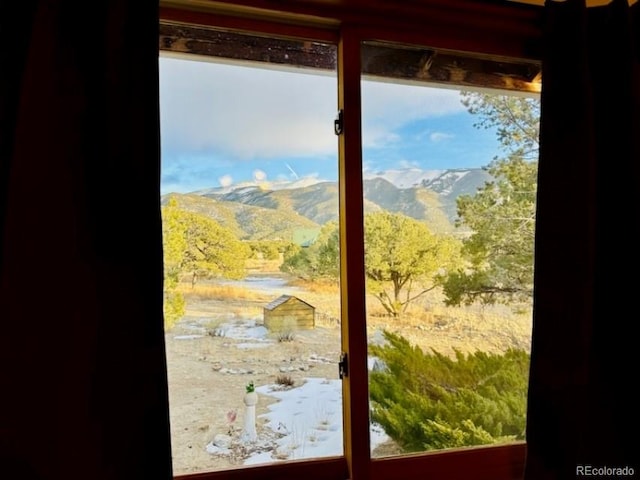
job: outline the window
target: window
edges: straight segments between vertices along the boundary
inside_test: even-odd
[[[165,254],[165,320],[174,470],[177,474],[221,470],[247,465],[342,455],[342,406],[338,362],[341,352],[339,289],[338,248],[337,141],[333,131],[337,82],[335,69],[336,47],[327,43],[294,41],[212,30],[197,31],[215,50],[204,59],[191,55],[160,57],[163,143],[162,205]]]
[[[219,101],[229,105],[190,124],[188,110],[175,116],[182,122],[182,138],[190,138],[203,154],[206,150],[189,125],[217,124],[217,146],[229,144],[231,136],[248,131],[253,121],[272,128],[291,106],[292,89],[285,97],[275,97],[275,90],[266,90],[267,77],[297,77],[296,86],[309,94],[306,99],[315,104],[322,81],[333,82],[334,92],[317,104],[329,108],[318,115],[331,136],[321,141],[339,147],[340,157],[326,149],[323,162],[334,166],[331,196],[316,190],[306,209],[318,209],[320,198],[341,213],[335,224],[297,225],[276,249],[247,234],[238,245],[239,229],[254,221],[275,222],[262,215],[248,216],[249,206],[305,201],[280,194],[267,184],[279,175],[265,163],[247,168],[240,158],[267,152],[273,137],[280,134],[290,144],[300,144],[299,165],[288,162],[282,152],[274,154],[290,182],[313,171],[308,158],[303,158],[314,137],[301,127],[303,134],[275,129],[260,137],[260,129],[243,146],[238,158],[226,165],[227,173],[205,169],[195,170],[191,178],[197,182],[183,192],[196,192],[218,203],[239,200],[232,195],[242,195],[246,213],[241,222],[225,228],[233,233],[216,231],[225,246],[234,245],[229,265],[246,253],[252,287],[248,288],[211,267],[208,271],[200,244],[189,272],[182,271],[182,283],[170,278],[164,304],[181,314],[180,292],[188,302],[190,320],[182,319],[169,344],[170,400],[175,473],[178,477],[200,471],[204,478],[268,478],[276,472],[296,478],[359,478],[368,471],[374,479],[410,478],[416,471],[439,478],[468,478],[469,465],[478,465],[478,478],[511,478],[524,461],[524,444],[460,448],[437,454],[404,455],[376,423],[370,424],[370,373],[376,360],[369,350],[369,334],[377,334],[370,306],[377,301],[390,323],[401,304],[386,304],[366,279],[367,258],[365,213],[381,205],[372,201],[367,181],[375,178],[367,168],[372,138],[384,139],[367,120],[379,95],[369,89],[385,85],[380,78],[406,92],[411,88],[494,87],[512,91],[535,91],[536,67],[534,63],[495,61],[481,56],[403,47],[406,63],[389,64],[388,59],[398,59],[398,47],[368,39],[382,39],[385,32],[369,32],[251,23],[253,34],[165,21],[161,25],[162,70],[181,62],[192,70],[174,71],[176,82],[209,75],[199,62],[207,61],[215,83],[237,68],[266,80],[252,84],[244,94],[218,89]],[[328,387],[299,392],[314,404],[314,417],[298,424],[281,422],[261,405],[253,412],[275,441],[253,457],[242,452],[212,466],[211,458],[227,447],[235,434],[245,435],[244,404],[234,408],[249,390],[263,351],[275,345],[284,353],[281,371],[262,376],[280,377],[283,393],[291,380],[294,388],[324,386]],[[213,396],[204,385],[193,385],[193,370],[172,371],[171,359],[180,356],[197,369],[237,382],[233,394]],[[315,308],[312,320],[330,334],[320,342],[328,354],[301,351],[303,342],[319,341],[306,331],[289,327]],[[272,103],[275,115],[237,118],[238,104],[256,105],[249,100],[257,84]],[[175,190],[187,166],[178,154],[165,164],[172,151],[163,143],[163,180]],[[269,265],[269,260],[298,277],[312,277],[314,282],[283,285],[254,272]],[[225,297],[224,318],[192,307]],[[187,100],[173,86],[171,94],[174,107],[161,107],[163,122]],[[321,277],[323,288],[314,299],[329,293],[331,306],[319,311],[310,294]],[[220,363],[224,349],[246,350],[233,368]],[[165,199],[167,210],[194,200],[185,194]],[[164,251],[184,250],[185,228]],[[327,440],[340,424],[335,415],[342,418],[344,444]],[[277,308],[292,305],[299,310],[295,317],[277,317]],[[216,444],[211,425],[221,421],[230,435],[221,434]],[[191,455],[182,451],[200,449],[197,465],[181,463]],[[185,225],[177,215],[163,216],[163,225]],[[207,17],[211,27],[228,27],[228,19]],[[419,68],[429,64],[430,78],[418,78]],[[211,214],[211,207],[191,204],[189,208]],[[250,179],[244,190],[234,188],[238,179]],[[452,204],[441,207],[440,216],[452,215]],[[187,424],[182,421],[200,415],[208,419]],[[402,104],[395,103],[398,114],[410,114]],[[336,139],[332,131],[334,117],[341,133]],[[381,109],[379,117],[391,122],[389,111]],[[265,333],[265,323],[284,326]],[[388,170],[405,165],[398,156]],[[239,92],[243,76],[231,80]],[[338,380],[338,362],[342,357],[343,377]],[[242,365],[247,358],[257,361],[248,369]],[[337,398],[329,389],[341,384]],[[279,438],[286,438],[288,444],[275,446]],[[268,393],[263,387],[254,383],[261,395]],[[296,414],[284,400],[278,404]],[[459,95],[451,89],[443,97]],[[218,212],[218,224],[226,221]],[[309,380],[311,370],[318,382]],[[163,142],[172,140],[163,132]],[[231,324],[223,319],[236,316]],[[171,58],[180,52],[184,59]],[[406,86],[417,81],[421,87]],[[333,446],[323,451],[318,445]],[[247,169],[240,177],[234,172]],[[408,194],[399,190],[396,197]],[[430,327],[438,325],[430,318]]]
[[[365,270],[371,422],[387,440],[370,439],[373,458],[410,453],[524,441],[532,316],[533,264],[539,119],[539,102],[535,95],[513,95],[505,91],[443,88],[433,81],[451,65],[465,65],[454,56],[436,54],[424,48],[367,42],[362,45],[363,192],[366,204],[364,214]]]

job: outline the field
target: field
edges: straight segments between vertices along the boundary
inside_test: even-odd
[[[286,277],[278,272],[255,272],[244,282],[202,282],[192,287],[188,284],[180,285],[188,304],[186,314],[166,335],[174,475],[238,467],[256,458],[268,458],[272,461],[300,458],[300,449],[278,450],[276,441],[282,436],[268,427],[266,416],[277,399],[267,391],[274,386],[294,391],[311,378],[323,379],[327,382],[338,379],[337,363],[340,351],[339,298],[337,285],[305,283]],[[394,319],[384,315],[375,298],[367,298],[368,325],[367,330],[370,341],[380,341],[382,329],[399,333],[423,349],[431,349],[450,354],[455,349],[465,352],[480,351],[498,352],[510,347],[529,348],[531,329],[531,312],[516,313],[506,307],[445,308],[437,294],[431,294],[412,307],[402,319]],[[316,329],[275,333],[266,331],[261,324],[263,306],[284,292],[295,295],[316,307]],[[242,429],[245,387],[251,380],[259,388],[259,401],[256,408],[257,430],[261,441],[251,446],[241,445],[236,441]],[[384,442],[373,451],[376,456],[398,453],[392,442]],[[220,450],[211,443],[217,437],[233,441],[231,448]],[[230,423],[229,411],[237,414],[235,421]],[[305,456],[314,451],[309,445]]]

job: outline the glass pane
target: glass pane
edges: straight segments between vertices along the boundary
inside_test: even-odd
[[[341,385],[337,366],[340,350],[339,283],[336,251],[319,248],[335,236],[338,212],[337,169],[337,140],[333,132],[337,93],[334,46],[305,42],[276,40],[208,31],[206,40],[220,50],[209,49],[209,58],[163,54],[160,59],[162,158],[162,204],[165,265],[165,329],[168,366],[173,465],[175,475],[242,466],[343,454]],[[297,56],[309,60],[320,51],[323,56],[322,68],[301,67],[290,59]],[[326,68],[327,52],[333,52],[332,67]],[[290,55],[285,69],[278,60]]]
[[[405,48],[397,50],[372,44],[364,46],[362,88],[365,261],[371,421],[376,432],[371,441],[372,457],[376,457],[524,440],[532,310],[533,257],[539,109],[537,94],[525,95],[500,91],[445,88],[432,82],[442,65],[423,61],[434,54]]]

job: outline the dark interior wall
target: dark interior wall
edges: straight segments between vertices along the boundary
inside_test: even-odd
[[[0,66],[0,337],[0,465],[3,477],[25,479],[75,479],[171,478],[166,377],[162,324],[162,261],[159,206],[158,57],[158,2],[115,0],[94,4],[86,12],[68,1],[44,1],[0,3]],[[588,269],[594,284],[572,289],[572,305],[558,297],[562,284],[539,299],[538,331],[537,358],[541,360],[535,375],[540,403],[535,403],[537,455],[530,479],[560,478],[574,466],[576,456],[593,453],[597,459],[623,461],[633,454],[634,417],[620,412],[633,409],[634,355],[631,332],[633,317],[609,288],[621,282],[613,265],[622,265],[633,278],[636,267],[638,148],[638,93],[626,102],[630,129],[617,131],[608,124],[619,119],[606,106],[609,93],[599,93],[595,112],[608,137],[597,144],[590,179],[578,195],[588,203],[574,201],[571,169],[565,171],[566,185],[558,185],[555,171],[546,172],[549,219],[554,213],[553,194],[562,191],[584,214],[579,230],[587,239],[555,219],[546,228],[557,232],[563,247],[540,260],[550,280],[556,275],[556,262],[576,244],[584,255],[597,255],[586,264],[578,259],[575,272],[565,272],[568,283]],[[426,35],[440,46],[495,48],[504,43],[502,53],[536,51],[527,41],[538,40],[537,20],[526,10],[513,10],[515,23],[505,23],[498,2],[490,2],[484,29],[494,25],[499,34],[476,44],[468,38],[453,39],[436,24]],[[634,58],[627,79],[638,79],[638,29],[629,40],[636,50],[625,57],[622,48],[611,46],[600,59]],[[617,179],[610,153],[615,150],[626,188],[620,195],[621,203],[612,203],[605,180]],[[553,336],[567,307],[579,327],[562,330],[562,343]],[[549,169],[575,151],[568,143],[548,156]],[[629,230],[621,233],[609,207],[620,208]],[[456,22],[450,7],[444,2],[432,2],[450,22]],[[390,26],[381,14],[369,18],[373,26]],[[624,299],[633,300],[633,282],[623,284]],[[363,22],[356,9],[344,10],[352,22]],[[579,389],[565,392],[560,403],[556,387],[575,386]],[[578,336],[579,358],[566,348]],[[450,2],[468,6],[474,16],[479,2]],[[571,137],[582,146],[587,128]],[[570,425],[580,426],[582,435],[574,435]],[[504,39],[521,38],[515,48]],[[555,132],[566,132],[566,123],[559,123]],[[611,92],[622,84],[605,83]],[[580,323],[582,319],[596,319],[590,326]],[[603,63],[602,74],[616,63]],[[562,437],[553,434],[559,421]],[[588,430],[594,418],[598,428]],[[405,40],[419,38],[408,32]],[[583,75],[571,73],[572,82]],[[557,368],[568,364],[574,371]],[[592,392],[591,401],[580,404]]]
[[[0,191],[0,380],[3,395],[0,411],[0,477],[15,479],[79,479],[172,478],[162,312],[162,261],[159,195],[159,134],[157,57],[158,5],[151,1],[133,2],[115,1],[92,3],[90,11],[80,11],[76,3],[60,1],[1,3],[0,31],[6,40],[0,47],[2,57]]]

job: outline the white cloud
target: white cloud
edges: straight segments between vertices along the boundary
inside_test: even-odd
[[[365,116],[369,119],[384,120],[389,122],[395,126],[417,118],[421,118],[453,114],[466,110],[460,101],[459,90],[386,82],[363,81],[362,85],[363,109]]]
[[[255,169],[253,172],[253,177],[256,182],[261,182],[266,180],[267,176],[266,172],[260,169]]]
[[[456,114],[465,110],[460,101],[460,96],[457,90],[394,83],[365,81],[362,86],[363,132],[363,144],[370,147],[385,145],[400,138],[395,132],[403,126],[418,119]]]
[[[406,160],[401,160],[397,162],[397,168],[405,169],[418,168],[420,167],[420,163],[416,161]]]
[[[287,72],[194,61],[171,58],[160,58],[161,114],[163,147],[173,151],[186,151],[197,152],[213,150],[242,159],[263,158],[291,155],[303,156],[336,153],[337,140],[333,132],[333,122],[337,106],[336,77],[291,73]]]
[[[402,136],[397,133],[390,131],[387,126],[380,124],[373,124],[370,121],[369,124],[364,126],[362,131],[363,139],[363,146],[369,148],[382,148],[387,147],[402,140]]]
[[[233,180],[231,176],[229,175],[224,175],[218,179],[219,182],[222,187],[226,187],[230,186],[233,182]]]
[[[434,132],[430,133],[429,138],[432,142],[438,142],[454,138],[454,135],[452,134],[441,132]]]
[[[333,122],[337,109],[337,80],[335,75],[314,75],[210,62],[160,57],[160,90],[163,151],[199,154],[208,151],[216,151],[222,156],[245,159],[299,156],[332,155],[337,152],[337,138],[333,132]],[[401,84],[364,81],[362,85],[363,105],[363,141],[366,146],[384,145],[399,140],[397,129],[416,119],[457,113],[464,110],[457,90]]]

